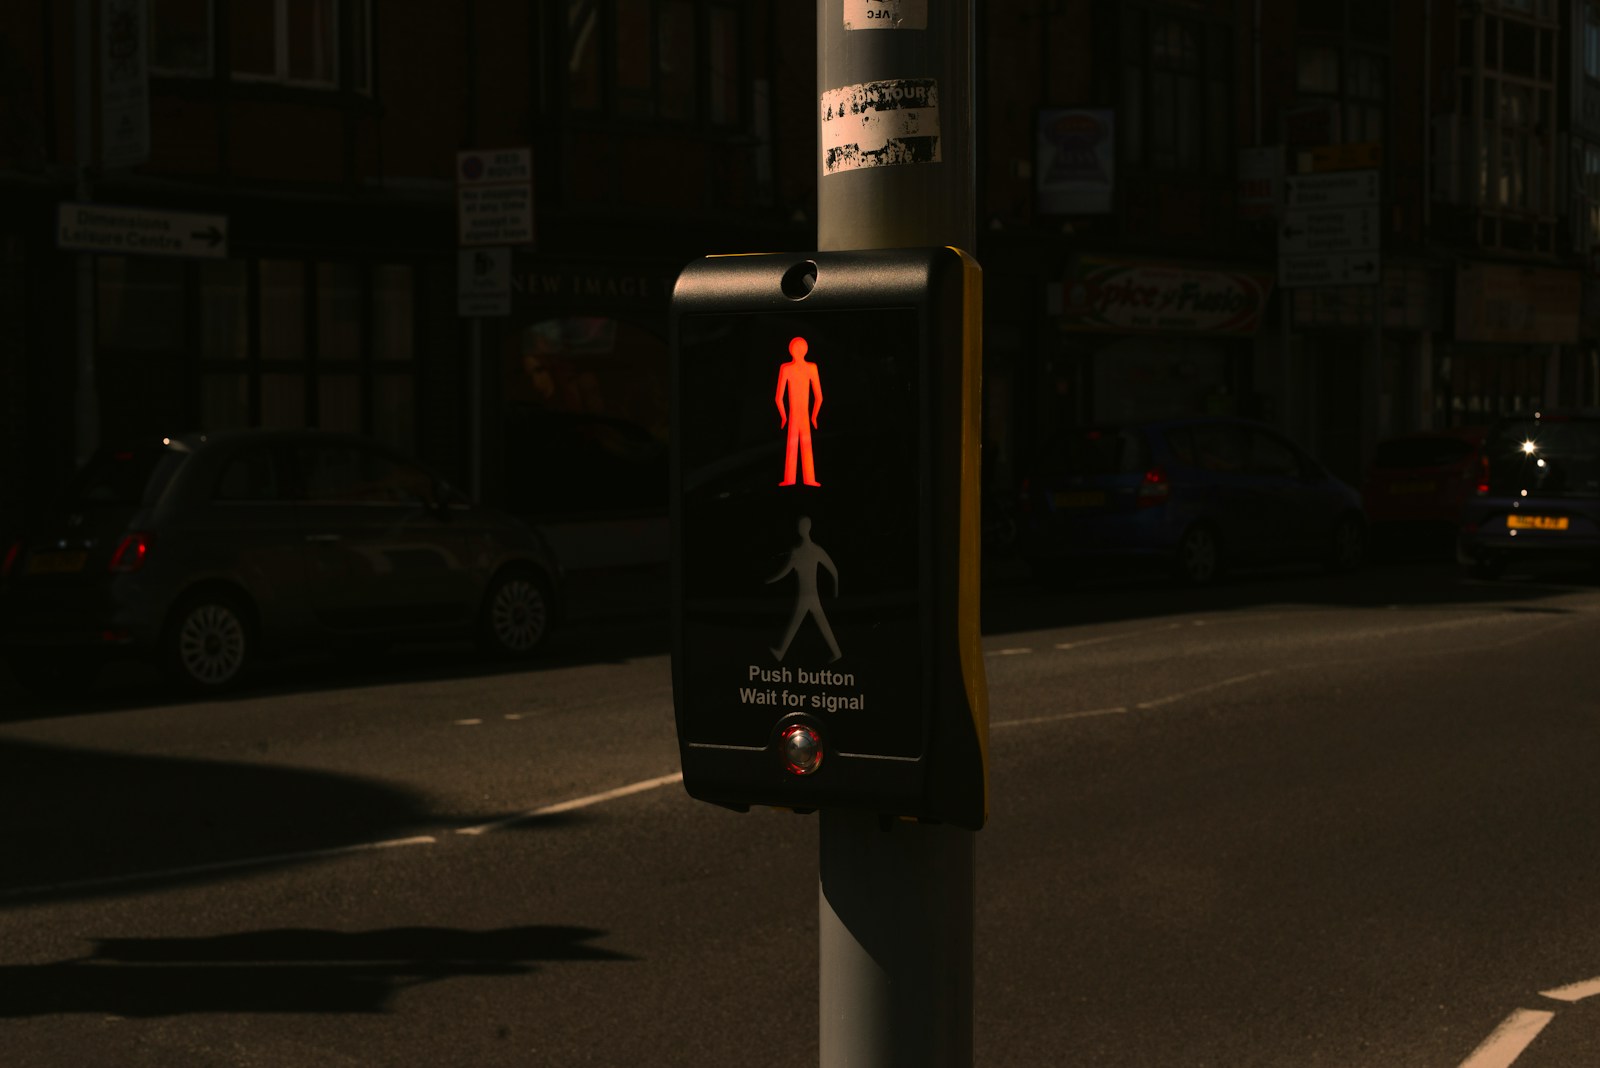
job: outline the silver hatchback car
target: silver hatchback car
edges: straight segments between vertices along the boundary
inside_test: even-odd
[[[22,539],[0,548],[0,644],[23,682],[44,682],[114,653],[146,656],[188,689],[220,691],[240,681],[266,652],[471,636],[496,655],[522,658],[540,649],[558,616],[562,572],[537,530],[472,502],[411,459],[368,439],[328,432],[252,430],[197,434],[102,450],[84,466],[47,515]]]

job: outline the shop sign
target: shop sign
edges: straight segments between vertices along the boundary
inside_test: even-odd
[[[1125,260],[1086,258],[1077,277],[1068,280],[1051,298],[1063,329],[1122,333],[1253,334],[1258,329],[1272,285],[1271,274],[1262,272],[1201,269]]]
[[[510,292],[517,301],[532,304],[579,301],[606,304],[641,304],[666,306],[676,279],[676,270],[667,270],[651,264],[613,263],[556,260],[514,256],[510,274]]]
[[[1466,342],[1575,344],[1579,340],[1582,287],[1580,272],[1541,267],[1468,262],[1458,265],[1456,280],[1456,340]]]

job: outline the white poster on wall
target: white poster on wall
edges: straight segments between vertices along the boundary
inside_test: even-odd
[[[145,0],[103,0],[100,13],[101,63],[100,165],[105,168],[129,167],[148,162],[150,155],[150,129],[147,63],[147,28]]]
[[[1044,109],[1037,119],[1036,176],[1037,209],[1041,214],[1070,215],[1108,214],[1113,208],[1115,168],[1114,114],[1104,109]]]

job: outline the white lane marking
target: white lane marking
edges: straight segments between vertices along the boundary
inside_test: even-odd
[[[995,728],[1028,725],[1099,716],[1128,713],[1129,709],[1125,706],[1069,712],[1057,714],[991,722],[991,728]]]
[[[1067,650],[1109,642],[1139,637],[1180,628],[1184,625],[1180,623],[1173,623],[1164,626],[1066,642],[1056,643],[1053,647],[1058,650]],[[1194,625],[1199,625],[1198,620]]]
[[[1555,1000],[1569,1002],[1576,1002],[1589,997],[1600,995],[1600,978],[1592,979],[1540,992],[1541,996]]]
[[[484,720],[475,718],[469,719],[461,719],[453,721],[455,726],[473,726],[482,724]]]
[[[458,829],[456,834],[474,836],[536,818],[572,811],[619,798],[647,791],[683,781],[681,772],[630,784],[607,791],[545,806],[478,826]]]
[[[1200,627],[1239,623],[1256,622],[1281,618],[1281,614],[1275,613],[1236,618],[1214,619],[1204,618],[1170,623],[1160,626],[1058,643],[1053,646],[1058,650],[1070,650],[1103,643],[1147,636],[1190,627]]]
[[[1461,1064],[1459,1068],[1509,1068],[1553,1018],[1555,1013],[1538,1010],[1518,1009],[1505,1019],[1487,1039]]]
[[[992,650],[985,654],[988,656],[1012,656],[1030,654],[1034,651],[1032,648],[1022,647],[1006,648],[996,650]]]
[[[1226,679],[1179,693],[1137,703],[1135,707],[1142,709],[1152,709],[1217,689],[1275,674],[1277,669],[1267,669]]]
[[[238,859],[177,868],[0,890],[0,899],[28,897],[38,895],[101,889],[154,881],[163,881],[249,868],[301,862],[372,851],[435,843],[435,837],[424,835],[315,850]]]

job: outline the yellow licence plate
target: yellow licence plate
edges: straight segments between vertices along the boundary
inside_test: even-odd
[[[26,569],[28,574],[48,574],[73,573],[81,570],[86,560],[87,553],[80,550],[37,553],[31,556]]]
[[[1562,516],[1522,515],[1512,515],[1507,517],[1507,528],[1515,530],[1554,530],[1558,531],[1568,529],[1569,521],[1568,517]]]

